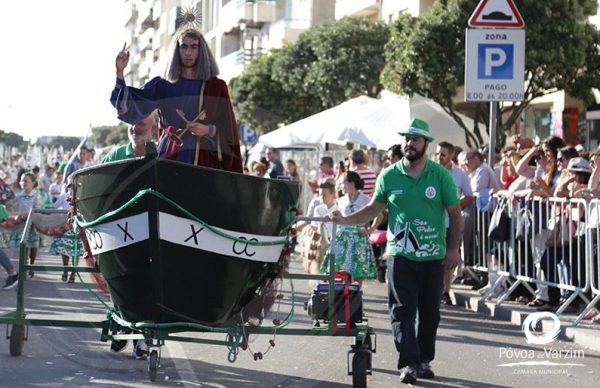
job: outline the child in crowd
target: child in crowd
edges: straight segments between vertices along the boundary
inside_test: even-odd
[[[29,171],[21,175],[20,184],[22,190],[18,192],[13,200],[8,203],[7,209],[15,214],[27,217],[29,211],[33,208],[40,208],[42,202],[39,194],[36,189],[37,183],[35,175]],[[30,264],[33,265],[37,256],[37,251],[39,246],[40,238],[39,234],[32,225],[26,240],[26,247],[29,253]],[[13,233],[10,238],[11,245],[18,248],[21,238],[21,233]],[[28,274],[31,279],[34,275],[34,271],[29,270]]]
[[[62,258],[63,266],[68,266],[70,257],[74,263],[75,258],[83,255],[83,244],[71,224],[69,229],[61,235],[55,237],[49,249],[49,254],[54,255],[60,255]],[[69,196],[71,195],[70,182],[68,182],[66,191],[60,195],[54,204],[55,209],[70,209]],[[68,276],[68,271],[64,270],[61,279],[64,282],[74,283],[76,278],[76,272],[72,271]]]
[[[58,200],[57,199],[61,194],[62,186],[63,174],[60,170],[55,173],[55,178],[54,182],[50,185],[49,190],[49,192],[52,198],[52,202],[54,203]]]

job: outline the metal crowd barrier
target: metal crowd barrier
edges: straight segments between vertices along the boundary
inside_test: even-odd
[[[492,293],[498,294],[496,305],[502,304],[521,284],[534,296],[532,283],[539,287],[553,287],[558,288],[564,301],[557,311],[557,315],[561,315],[578,296],[587,305],[574,321],[576,326],[600,299],[600,278],[599,274],[600,260],[597,247],[600,240],[600,200],[587,201],[579,198],[537,198],[527,202],[522,199],[510,198],[509,204],[510,224],[509,231],[505,242],[496,242],[488,237],[490,222],[494,210],[500,199],[492,196],[492,203],[487,212],[475,207],[469,220],[473,223],[474,232],[464,237],[473,239],[470,250],[471,255],[466,264],[470,264],[474,270],[487,273],[490,280],[489,289],[482,295],[481,300],[487,300]],[[504,292],[501,287],[506,284],[511,284]],[[592,301],[587,297],[585,293],[591,293]]]
[[[505,282],[510,281],[512,257],[511,258],[512,251],[508,245],[510,241],[500,242],[494,241],[487,237],[490,223],[493,212],[485,212],[475,207],[475,213],[472,222],[474,222],[474,239],[472,246],[473,253],[472,258],[474,262],[473,269],[482,272],[487,272],[491,284],[489,288],[482,296],[483,300],[487,299],[491,294],[496,292]],[[501,198],[496,197],[490,197],[490,208],[494,210]],[[512,234],[513,228],[510,228]]]
[[[600,239],[600,199],[594,199],[588,204],[588,208],[586,220],[586,225],[588,245],[588,283],[592,298],[591,302],[586,306],[573,323],[578,324],[596,304],[600,302],[600,256],[598,246]]]

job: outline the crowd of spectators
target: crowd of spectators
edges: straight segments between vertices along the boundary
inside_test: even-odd
[[[446,273],[442,304],[452,304],[449,291],[451,282],[460,281],[478,288],[487,284],[472,268],[483,253],[486,257],[482,260],[489,267],[497,268],[500,259],[494,249],[485,252],[481,252],[481,242],[475,237],[479,230],[475,230],[476,212],[488,202],[491,196],[506,196],[513,200],[517,210],[527,206],[532,210],[531,202],[545,198],[600,198],[600,148],[589,152],[578,146],[567,145],[560,137],[552,136],[536,144],[531,138],[514,136],[500,152],[492,164],[487,163],[487,149],[461,149],[446,142],[441,142],[432,158],[450,170],[459,189],[464,224],[463,245],[463,270],[458,273]],[[339,203],[348,204],[348,172],[353,171],[360,180],[357,192],[369,199],[380,170],[402,158],[399,145],[388,149],[386,161],[379,165],[369,160],[369,153],[359,149],[352,150],[340,160],[335,160],[330,156],[321,157],[317,174],[312,180],[300,171],[294,159],[285,160],[284,164],[279,161],[279,151],[270,148],[267,156],[261,161],[254,162],[247,173],[263,177],[273,177],[273,171],[283,171],[281,175],[302,184],[307,184],[314,195],[303,214],[307,216],[322,217],[334,210],[339,210]],[[301,225],[299,250],[307,272],[315,273],[322,265],[324,250],[330,238],[330,225],[317,223]],[[548,240],[547,248],[539,258],[531,250],[519,252],[528,264],[532,272],[546,281],[555,282],[559,281],[560,272],[554,267],[567,264],[571,267],[569,274],[574,272],[573,258],[568,259],[561,254],[564,250],[554,248]],[[524,287],[519,287],[509,297],[533,307],[556,311],[570,294],[553,286],[532,286],[538,290],[535,296],[530,295]],[[364,245],[353,243],[350,248],[355,259],[353,266],[339,262],[335,268],[348,269],[356,268],[358,256],[365,256]],[[361,233],[366,236],[376,231],[382,223],[385,214],[362,228]],[[360,279],[374,277],[370,267],[366,276],[362,273],[355,273]],[[566,311],[576,311],[580,300],[576,299]],[[577,283],[585,280],[576,278],[569,281]],[[551,239],[554,235],[548,232],[544,235]],[[598,313],[594,308],[590,317]],[[481,227],[486,228],[490,226],[484,223]],[[543,227],[548,228],[545,220]],[[494,211],[488,207],[487,212]]]
[[[566,290],[558,284],[584,288],[587,262],[584,254],[587,235],[584,229],[598,227],[589,222],[580,204],[564,203],[565,199],[575,198],[587,201],[600,197],[600,148],[588,151],[580,145],[568,145],[561,137],[551,136],[537,144],[530,138],[515,136],[500,152],[498,160],[491,166],[486,163],[485,152],[470,150],[461,152],[457,159],[459,165],[470,177],[472,190],[478,198],[479,208],[488,211],[494,210],[485,207],[490,195],[508,198],[511,204],[512,216],[520,222],[526,218],[533,226],[518,234],[520,243],[515,246],[516,257],[520,258],[517,270],[521,273],[533,276],[537,280],[529,284],[537,291],[534,297],[523,287],[516,288],[508,298],[545,311],[556,311],[569,300],[561,311],[577,313],[584,304],[582,298],[568,299],[574,292]],[[465,253],[466,266],[474,264],[473,254],[486,254],[485,266],[495,268],[503,264],[494,248],[485,253],[473,247],[474,233],[465,233],[464,245],[469,248]],[[599,312],[594,307],[586,318],[600,320]],[[597,257],[597,241],[593,241],[593,258]],[[465,224],[465,229],[474,226],[472,216],[470,222]],[[487,237],[480,231],[479,240]],[[597,265],[596,260],[591,260],[592,265]],[[476,289],[482,284],[475,284]]]
[[[0,255],[0,263],[8,274],[3,289],[10,289],[16,286],[18,281],[17,273],[8,255],[4,250],[18,247],[21,237],[20,228],[14,228],[15,224],[25,220],[30,209],[35,208],[68,208],[66,184],[66,176],[85,166],[89,166],[95,163],[94,159],[95,153],[93,149],[89,148],[82,142],[76,151],[63,154],[55,152],[48,152],[55,157],[40,165],[33,161],[42,159],[33,153],[27,153],[4,158],[0,163],[0,184],[3,194],[0,206],[0,247],[3,251]],[[37,232],[32,227],[26,241],[29,264],[35,264],[39,247],[47,245],[48,237]],[[56,236],[49,247],[50,254],[63,255],[63,264],[68,265],[68,260],[73,251],[65,249],[63,236]],[[61,277],[63,281],[75,282],[75,273],[71,273],[70,278],[65,271]],[[34,271],[30,271],[25,275],[29,278],[34,277]],[[73,234],[71,239],[76,238]]]

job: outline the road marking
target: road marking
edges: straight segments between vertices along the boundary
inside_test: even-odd
[[[192,365],[189,361],[181,344],[176,341],[169,341],[168,344],[167,351],[174,365],[176,371],[179,376],[179,380],[183,385],[184,387],[201,386],[202,384],[194,382],[200,380],[194,371]]]

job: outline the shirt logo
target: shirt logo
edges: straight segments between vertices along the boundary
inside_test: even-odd
[[[393,195],[401,195],[403,194],[403,190],[401,189],[397,190],[394,190],[390,193]]]
[[[434,187],[430,186],[426,188],[425,192],[425,196],[429,199],[433,199],[436,195],[436,191]]]

